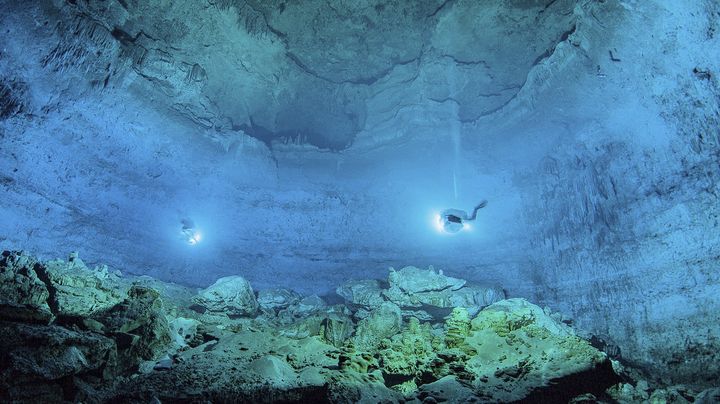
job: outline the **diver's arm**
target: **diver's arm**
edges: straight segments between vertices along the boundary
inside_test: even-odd
[[[482,200],[474,209],[472,215],[468,218],[465,220],[475,220],[477,215],[478,210],[484,208],[487,204],[487,200]]]

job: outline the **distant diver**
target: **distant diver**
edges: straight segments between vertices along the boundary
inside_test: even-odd
[[[190,218],[185,218],[181,220],[182,227],[181,232],[183,237],[188,244],[193,245],[197,244],[200,240],[200,235],[195,228],[195,224]]]
[[[483,200],[474,208],[471,215],[468,215],[464,210],[454,209],[448,209],[442,212],[439,219],[444,230],[449,233],[456,233],[464,227],[464,222],[472,221],[476,219],[478,211],[487,205],[487,201]]]

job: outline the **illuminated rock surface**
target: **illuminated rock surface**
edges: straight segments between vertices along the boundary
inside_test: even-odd
[[[84,284],[84,294],[74,293],[76,299],[94,301],[105,288],[127,291],[122,300],[83,319],[58,316],[54,324],[37,324],[34,316],[3,318],[0,327],[0,399],[27,401],[81,401],[88,402],[211,401],[216,402],[239,401],[266,402],[291,401],[349,403],[360,402],[500,402],[566,402],[578,396],[629,401],[663,399],[674,404],[697,396],[707,401],[716,391],[698,392],[683,386],[656,388],[643,381],[634,381],[629,371],[584,340],[557,316],[523,299],[500,300],[470,317],[466,308],[456,307],[443,322],[420,322],[415,316],[402,319],[399,307],[385,301],[363,319],[353,323],[347,306],[318,304],[312,296],[250,316],[208,316],[193,309],[187,299],[173,300],[179,293],[166,294],[146,286],[148,279],[115,276],[93,286],[85,282],[88,270],[75,254],[71,261],[38,262],[25,254],[4,252],[3,268],[31,262],[62,273],[66,284]],[[37,289],[37,295],[13,298],[19,303],[34,296],[34,309],[42,313],[49,298],[46,289]],[[318,328],[305,328],[305,335],[286,334],[288,324],[304,324],[314,317],[320,319]],[[177,291],[178,285],[164,284],[164,291]],[[228,306],[228,314],[236,313],[236,307]],[[0,286],[12,284],[14,280],[4,280]],[[285,316],[288,310],[294,314],[290,320]]]

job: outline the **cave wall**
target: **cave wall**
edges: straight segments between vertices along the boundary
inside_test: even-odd
[[[580,44],[565,59],[564,77],[552,79],[543,99],[562,100],[536,106],[524,119],[529,126],[534,119],[556,121],[559,132],[568,127],[571,133],[557,148],[544,151],[532,166],[517,170],[516,185],[523,190],[524,222],[532,239],[531,262],[525,275],[536,284],[535,299],[572,314],[579,327],[605,340],[632,364],[649,370],[652,377],[668,381],[705,385],[717,384],[720,371],[717,365],[720,276],[718,272],[718,142],[720,115],[720,89],[716,73],[718,66],[718,6],[714,2],[634,4],[622,1],[614,7],[586,8],[596,23],[578,26],[574,39]]]

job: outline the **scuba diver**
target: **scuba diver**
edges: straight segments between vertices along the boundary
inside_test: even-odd
[[[200,240],[200,235],[195,228],[195,224],[190,218],[185,218],[181,220],[182,228],[181,233],[185,241],[189,244],[193,245],[197,244]]]
[[[464,227],[464,222],[476,220],[478,210],[483,208],[487,205],[487,201],[483,200],[474,208],[471,215],[468,215],[464,210],[454,209],[448,209],[442,212],[439,219],[440,223],[445,231],[449,233],[456,233]]]

